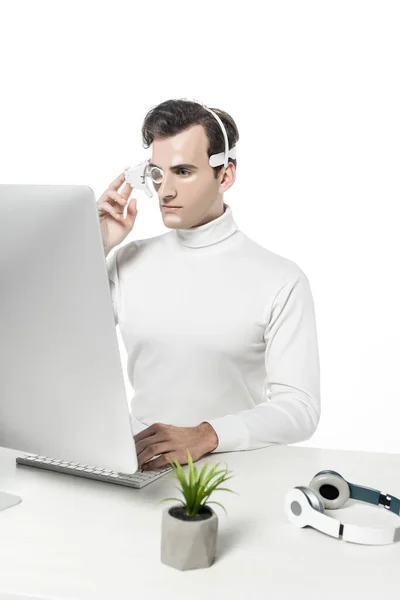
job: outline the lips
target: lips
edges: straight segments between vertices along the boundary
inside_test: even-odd
[[[179,206],[165,205],[161,205],[162,207],[167,208],[182,208]]]

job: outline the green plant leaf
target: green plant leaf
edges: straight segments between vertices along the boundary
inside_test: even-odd
[[[226,481],[232,478],[233,476],[226,477],[226,472],[223,472],[222,476],[221,474],[217,479],[216,478],[212,484],[213,485],[218,485],[220,482],[225,481]],[[217,475],[216,473],[215,476]]]
[[[210,482],[207,489],[205,491],[206,493],[210,493],[216,489],[219,484],[231,478],[232,477],[226,477],[226,475],[224,474],[221,476],[213,482]]]
[[[198,499],[198,473],[197,469],[194,464],[189,449],[188,452],[188,458],[189,480],[189,485],[191,492],[190,504],[190,508],[191,514],[197,514],[199,504]]]
[[[203,499],[203,484],[202,484],[208,465],[208,460],[203,466],[199,476],[198,476],[196,484],[196,504],[197,510],[198,510]]]
[[[224,487],[222,488],[218,487],[222,482],[234,477],[227,475],[233,472],[228,470],[228,466],[225,460],[225,469],[218,470],[220,463],[215,464],[207,474],[208,460],[202,467],[200,474],[194,464],[189,449],[187,451],[188,476],[187,478],[182,466],[177,459],[168,459],[173,468],[173,476],[177,479],[182,488],[175,487],[183,496],[184,500],[177,498],[167,498],[161,501],[172,500],[176,500],[182,503],[186,508],[186,514],[193,516],[197,514],[202,506],[207,502],[210,496],[215,490],[226,491],[240,495],[234,491]],[[216,501],[208,503],[214,503],[220,505],[226,513],[226,511],[222,504]]]
[[[182,487],[182,493],[188,503],[190,503],[190,491],[188,483],[184,472],[179,462],[176,459],[173,461],[174,465],[174,470],[175,474],[179,481]]]
[[[215,488],[219,491],[228,491],[233,493],[237,495],[241,495],[239,494],[238,493],[227,488]],[[214,489],[213,491],[215,491]]]
[[[226,514],[227,514],[227,512],[225,508],[224,509],[223,505],[218,502],[214,501],[211,501],[206,504],[217,504],[222,507]]]
[[[223,470],[219,471],[216,471],[219,465],[219,463],[215,465],[214,466],[209,472],[205,478],[203,484],[205,488],[206,486],[210,480],[218,474],[224,472]]]
[[[189,477],[189,485],[192,489],[193,485],[194,487],[195,479],[194,464],[189,450],[187,452],[188,463]]]
[[[188,484],[190,495],[190,500],[189,504],[190,510],[191,512],[195,503],[195,491],[194,487],[195,483],[195,477],[194,466],[192,458],[189,449],[187,452],[188,463],[189,479],[189,484]]]
[[[199,478],[199,482],[200,486],[203,484],[203,480],[208,466],[208,460],[203,466],[202,470],[201,470]]]
[[[198,497],[199,482],[198,479],[199,479],[198,472],[197,468],[194,465],[194,477],[193,496],[194,501],[196,504]]]
[[[222,470],[218,471],[215,470],[218,465],[215,465],[213,469],[211,470],[207,476],[207,477],[202,478],[201,494],[204,495],[204,493],[207,493],[211,490],[207,489],[206,489],[208,484],[210,489],[211,488],[219,483],[220,481],[215,482],[211,483],[212,479],[216,477],[222,473],[224,475],[220,476],[220,480],[222,480],[227,477],[226,476],[226,470]]]
[[[184,505],[184,503],[181,499],[172,497],[173,498],[165,498],[159,501],[157,504],[159,504],[163,502],[172,500],[176,500],[180,502]]]

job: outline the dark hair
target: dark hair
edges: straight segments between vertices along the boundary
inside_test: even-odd
[[[204,128],[209,142],[207,150],[208,156],[226,151],[223,133],[220,125],[213,115],[198,103],[184,99],[170,99],[150,109],[145,118],[141,129],[143,144],[146,149],[153,143],[154,139],[169,137],[200,123]],[[232,117],[222,110],[210,107],[218,116],[225,126],[230,149],[236,144],[239,139],[238,129]],[[216,179],[223,166],[212,167]],[[237,160],[229,157],[228,161],[233,163],[236,169]]]

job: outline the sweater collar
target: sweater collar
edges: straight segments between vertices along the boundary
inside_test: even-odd
[[[231,207],[224,202],[224,213],[219,217],[205,224],[190,228],[179,228],[172,230],[176,235],[176,240],[180,245],[193,248],[198,248],[212,245],[220,242],[231,236],[238,228],[233,218]]]

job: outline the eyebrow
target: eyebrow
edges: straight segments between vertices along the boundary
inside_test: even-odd
[[[175,165],[170,167],[170,170],[174,170],[180,168],[189,168],[194,170],[198,170],[198,167],[194,165],[186,163],[185,164],[181,164]],[[150,162],[149,165],[151,167],[156,167],[162,170],[162,168],[155,164]]]

